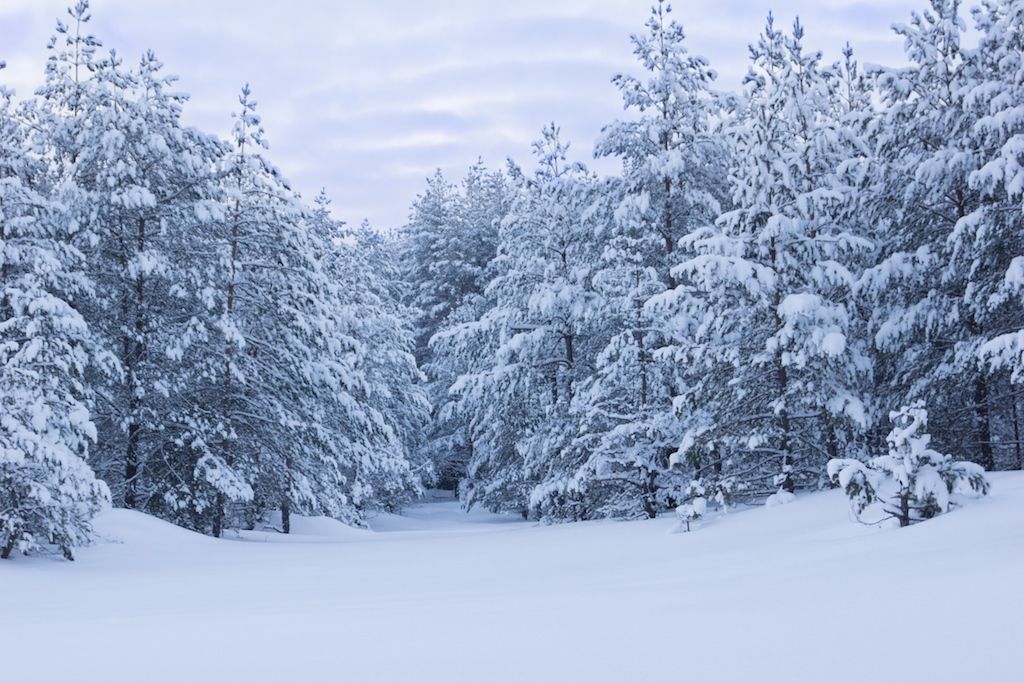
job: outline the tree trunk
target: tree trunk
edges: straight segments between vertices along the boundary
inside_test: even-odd
[[[675,245],[673,231],[674,230],[671,206],[671,193],[672,183],[670,178],[666,177],[664,180],[664,187],[665,195],[663,236],[667,260],[666,282],[669,290],[674,290],[677,286],[677,282],[671,272],[672,267],[671,258]],[[667,151],[668,145],[666,141],[665,147]]]
[[[239,249],[240,200],[236,200],[235,219],[232,223],[230,249],[231,256],[230,265],[230,273],[226,290],[226,311],[229,317],[233,315],[235,298],[235,280]],[[228,341],[225,350],[225,357],[224,394],[223,401],[225,421],[230,424],[232,416],[233,401],[231,396],[232,388],[232,371],[231,366],[234,353],[234,342]],[[226,499],[222,492],[217,493],[212,532],[214,537],[220,537],[222,533],[224,520]],[[230,438],[226,434],[222,444],[224,464],[230,467],[233,463],[233,459]]]
[[[995,466],[992,445],[990,410],[988,403],[988,388],[987,381],[984,375],[979,375],[975,381],[974,406],[975,437],[980,449],[977,463],[990,472]]]
[[[655,498],[657,493],[656,478],[656,473],[652,470],[645,468],[640,468],[640,476],[643,483],[643,508],[648,518],[653,520],[657,515],[657,507]]]
[[[906,527],[910,525],[910,492],[903,492],[900,496],[899,522],[901,527]]]
[[[144,274],[140,271],[136,277],[134,285],[134,341],[124,336],[123,343],[124,364],[127,372],[128,390],[128,429],[125,456],[125,481],[124,504],[126,508],[135,508],[137,504],[137,479],[139,471],[139,457],[141,433],[139,418],[141,403],[138,381],[139,366],[145,354],[145,345],[143,337],[145,332],[144,306],[145,302],[145,283]],[[145,218],[139,218],[137,228],[136,254],[142,254],[145,249]]]
[[[8,560],[16,544],[17,534],[12,531],[9,536],[6,544],[0,550],[0,559]]]
[[[284,498],[281,503],[282,525],[282,531],[285,535],[290,533],[290,504],[287,498]]]
[[[0,319],[6,319],[10,317],[7,290],[7,282],[10,270],[10,266],[6,259],[0,265]],[[0,221],[0,243],[4,243],[6,236],[6,227],[4,223]],[[3,202],[0,198],[0,216],[3,216]]]
[[[1013,423],[1015,447],[1015,451],[1017,462],[1018,469],[1024,469],[1024,454],[1021,447],[1021,434],[1018,411],[1018,395],[1014,392],[1011,396],[1011,414]]]
[[[827,435],[826,448],[830,459],[835,459],[840,457],[839,448],[839,442],[836,421],[823,410],[825,416],[825,427]]]
[[[634,302],[635,314],[635,328],[633,334],[638,351],[638,361],[640,368],[640,407],[645,408],[648,401],[648,375],[644,332],[641,326],[642,318],[641,312],[642,308],[642,303],[639,294],[640,275],[638,271],[635,276],[637,291]]]
[[[563,336],[565,348],[567,367],[566,371],[565,392],[565,396],[567,401],[571,402],[573,395],[572,372],[574,364],[574,335],[567,334]]]
[[[129,423],[126,448],[124,476],[125,480],[124,503],[125,508],[133,509],[137,507],[136,487],[138,472],[138,447],[140,426],[133,420]],[[132,404],[137,402],[132,400]]]
[[[779,443],[779,450],[782,455],[782,468],[783,480],[781,484],[781,489],[791,493],[796,489],[791,473],[793,458],[790,448],[790,421],[788,410],[784,407],[779,411],[778,418],[780,430]],[[785,399],[788,389],[788,377],[786,368],[783,362],[782,348],[776,351],[775,357],[776,373],[776,390],[779,398],[785,405]],[[781,291],[776,287],[773,297],[773,316],[776,330],[780,330],[783,324],[778,312],[781,301]],[[773,237],[770,247],[770,257],[773,269],[778,273],[778,256],[776,244]]]
[[[793,457],[790,448],[790,421],[787,409],[783,408],[779,412],[779,422],[781,432],[779,442],[779,447],[782,454],[783,463],[783,473],[784,477],[781,486],[782,490],[792,493],[796,489],[792,476]],[[782,363],[781,352],[776,358],[777,372],[777,384],[780,397],[784,397],[788,386],[788,379],[786,369]]]
[[[221,493],[217,493],[211,532],[213,536],[218,538],[222,536],[225,513],[225,496]]]

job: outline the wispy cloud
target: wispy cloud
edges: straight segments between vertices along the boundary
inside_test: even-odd
[[[424,177],[439,167],[456,179],[479,157],[496,168],[509,156],[528,164],[529,144],[544,123],[555,119],[584,159],[602,125],[621,115],[621,103],[609,79],[615,72],[634,69],[628,34],[642,30],[649,3],[638,0],[519,0],[513,3],[484,3],[473,0],[395,0],[385,3],[297,0],[287,3],[234,0],[93,0],[93,32],[128,59],[152,47],[192,95],[187,121],[222,134],[228,130],[238,87],[251,82],[271,141],[273,159],[307,196],[326,186],[340,215],[351,222],[366,217],[381,227],[402,224]],[[685,24],[693,51],[710,57],[724,89],[738,87],[746,66],[746,44],[756,38],[770,7],[785,25],[799,13],[808,31],[808,44],[832,57],[846,39],[854,43],[864,61],[889,62],[900,60],[900,41],[887,30],[891,23],[904,20],[925,0],[676,0],[676,16]],[[68,0],[3,0],[0,4],[0,51],[10,67],[0,77],[23,93],[35,88],[42,78],[47,37]]]

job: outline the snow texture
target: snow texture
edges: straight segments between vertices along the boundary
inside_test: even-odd
[[[691,680],[834,683],[863,681],[863,667],[850,663],[850,649],[884,627],[899,633],[870,639],[871,666],[890,680],[1018,682],[1017,648],[1023,636],[1024,525],[1024,473],[996,473],[990,497],[910,529],[882,529],[850,522],[842,491],[810,494],[778,509],[760,507],[716,517],[695,533],[670,535],[675,519],[538,526],[515,517],[461,512],[453,502],[420,505],[401,517],[383,514],[369,520],[374,531],[353,530],[331,521],[295,518],[293,535],[248,532],[236,540],[215,540],[128,510],[105,511],[95,520],[101,542],[79,551],[76,563],[26,556],[0,565],[0,639],[5,651],[20,654],[5,661],[5,681],[136,681],[141,672],[154,683],[188,680],[515,682],[670,680],[684,674]],[[932,650],[946,628],[956,628],[956,656],[907,656]],[[891,617],[894,605],[914,616],[902,629]],[[944,598],[970,585],[970,599]]]

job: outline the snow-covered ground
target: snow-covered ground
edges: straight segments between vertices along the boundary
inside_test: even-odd
[[[992,496],[937,519],[904,530],[871,528],[849,522],[845,500],[838,491],[806,496],[787,506],[730,513],[689,534],[671,534],[674,519],[627,523],[601,522],[547,527],[482,513],[462,514],[453,503],[431,503],[373,520],[374,532],[348,529],[328,520],[297,520],[293,536],[250,532],[232,540],[213,540],[125,510],[103,513],[96,526],[105,541],[80,551],[76,563],[32,557],[0,563],[0,676],[3,681],[201,681],[473,682],[797,681],[832,683],[845,681],[1014,682],[1024,681],[1024,473],[994,475]]]

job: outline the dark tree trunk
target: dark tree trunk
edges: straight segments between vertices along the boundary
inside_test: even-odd
[[[826,412],[825,423],[825,427],[827,435],[827,440],[826,447],[830,459],[834,459],[839,458],[839,442],[836,422]]]
[[[790,441],[790,421],[788,410],[784,407],[779,411],[778,418],[780,430],[779,441],[779,450],[782,456],[782,466],[784,478],[781,485],[782,490],[792,493],[796,489],[791,473],[793,462]],[[785,398],[788,391],[788,378],[787,371],[782,359],[782,350],[778,349],[775,354],[776,376],[776,390],[779,398],[785,405]],[[781,329],[783,323],[778,312],[781,301],[781,292],[777,287],[773,296],[773,315],[776,330]],[[770,257],[773,269],[778,273],[778,256],[776,244],[773,237],[770,248]]]
[[[648,401],[648,377],[647,362],[645,344],[645,335],[641,325],[642,319],[641,312],[642,304],[638,294],[634,304],[636,318],[633,336],[638,349],[638,361],[640,368],[640,406],[645,408]],[[636,279],[637,288],[639,289],[639,274],[637,274]]]
[[[675,245],[673,229],[674,231],[671,202],[671,193],[672,183],[670,178],[666,177],[664,180],[664,186],[665,196],[663,236],[666,255],[670,257],[674,250]],[[677,283],[671,272],[672,264],[668,258],[666,277],[667,286],[669,290],[676,289]]]
[[[645,468],[641,468],[639,473],[641,478],[643,494],[642,498],[644,511],[649,519],[654,519],[657,515],[656,495],[657,491],[656,480],[656,473],[652,470]]]
[[[910,525],[910,492],[905,492],[900,495],[900,499],[899,522],[901,527],[906,527]]]
[[[792,477],[791,469],[794,463],[790,445],[790,421],[787,409],[783,408],[779,413],[780,434],[779,447],[782,454],[784,479],[781,485],[782,490],[792,493],[795,489],[795,483]],[[777,383],[780,396],[785,396],[788,385],[788,379],[786,369],[779,354],[776,361],[777,367]]]
[[[124,475],[125,481],[124,504],[126,508],[133,509],[137,506],[136,492],[137,488],[138,464],[138,445],[140,433],[140,426],[133,420],[129,425],[127,438]]]
[[[568,333],[564,338],[567,367],[566,371],[565,394],[567,401],[571,401],[573,397],[573,393],[572,372],[574,364],[574,336]]]
[[[282,525],[282,531],[285,535],[290,533],[290,503],[286,497],[281,503]]]
[[[145,331],[145,280],[141,270],[134,281],[134,340],[124,337],[123,342],[124,363],[127,372],[128,388],[128,427],[125,457],[125,481],[124,504],[126,508],[135,508],[137,504],[137,479],[139,472],[139,458],[141,434],[141,426],[139,422],[139,413],[141,409],[141,401],[139,397],[138,372],[145,353],[144,335]],[[145,249],[145,218],[139,218],[137,226],[137,253],[141,254]]]
[[[1015,451],[1017,462],[1018,469],[1024,469],[1024,454],[1022,454],[1021,441],[1021,434],[1018,411],[1018,395],[1014,392],[1011,396],[1011,413],[1014,431]]]
[[[6,286],[10,270],[10,266],[6,259],[0,265],[0,319],[7,319],[10,315]],[[3,243],[6,238],[6,228],[4,224],[0,222],[0,243]],[[0,200],[0,214],[2,214],[2,200]]]
[[[225,496],[221,493],[217,493],[214,514],[212,522],[212,528],[211,532],[213,536],[218,538],[222,536],[225,513]]]
[[[239,255],[240,213],[240,200],[236,200],[235,219],[232,224],[231,231],[230,251],[231,255],[230,266],[230,273],[226,290],[226,311],[229,316],[233,315],[235,299],[235,283],[236,271]],[[224,413],[227,423],[231,422],[233,405],[232,396],[232,372],[231,367],[234,354],[234,343],[230,341],[226,344],[225,355],[224,395],[223,399]],[[214,537],[220,537],[223,531],[226,499],[223,493],[218,492],[216,498],[216,507],[214,514],[212,533]],[[224,462],[227,466],[233,465],[233,457],[231,448],[230,437],[226,436],[222,443]]]
[[[990,471],[994,469],[995,465],[992,446],[990,410],[988,400],[988,387],[987,380],[983,375],[979,375],[975,382],[974,407],[975,438],[979,446],[978,459],[978,464]]]

